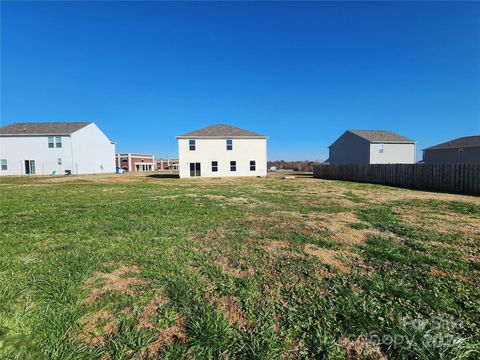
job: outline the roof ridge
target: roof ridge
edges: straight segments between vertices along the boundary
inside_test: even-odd
[[[266,136],[249,130],[246,130],[236,126],[227,124],[213,124],[195,130],[187,133],[182,134],[177,136],[177,138],[188,137],[213,137],[220,138],[237,137],[241,137],[248,138],[246,137],[257,138],[266,138]]]
[[[456,138],[446,141],[442,142],[424,149],[422,150],[431,150],[450,149],[468,147],[480,147],[480,135],[468,135],[461,137]]]
[[[87,121],[79,122],[16,122],[0,127],[0,135],[52,135],[71,134],[89,125],[94,124],[94,122],[85,122]]]
[[[408,138],[393,131],[389,130],[353,130],[351,129],[347,131],[361,138],[370,142],[387,142],[410,143],[415,143],[415,141]]]

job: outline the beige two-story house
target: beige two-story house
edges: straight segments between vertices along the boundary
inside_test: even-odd
[[[179,173],[181,178],[197,177],[255,176],[267,176],[267,136],[232,126],[220,124],[214,125],[177,136],[179,153]]]

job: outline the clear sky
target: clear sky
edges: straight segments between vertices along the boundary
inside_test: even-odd
[[[37,121],[94,121],[116,142],[118,152],[144,152],[167,158],[177,156],[176,135],[215,123],[226,123],[269,135],[269,159],[327,159],[329,145],[346,129],[387,129],[417,140],[419,149],[456,137],[480,133],[480,2],[412,2],[324,3],[274,2],[242,3],[86,2],[1,2],[1,123]]]

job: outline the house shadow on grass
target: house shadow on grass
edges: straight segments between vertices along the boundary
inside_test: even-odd
[[[152,175],[147,175],[148,178],[163,179],[169,178],[180,179],[179,174],[150,174]]]

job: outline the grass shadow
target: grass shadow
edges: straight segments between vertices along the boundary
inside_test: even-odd
[[[153,174],[145,176],[149,178],[161,179],[172,178],[177,179],[181,178],[179,176],[179,174]]]

